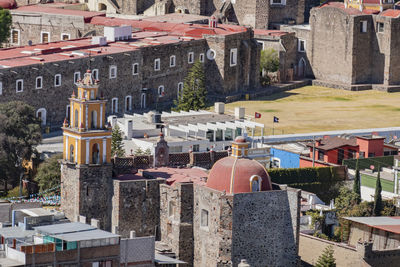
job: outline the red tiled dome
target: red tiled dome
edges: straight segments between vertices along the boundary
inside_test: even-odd
[[[16,1],[14,0],[0,0],[0,7],[4,9],[12,9],[17,7]]]
[[[210,172],[207,181],[207,186],[214,189],[221,191],[225,190],[228,193],[240,193],[251,192],[250,183],[250,178],[254,175],[259,176],[262,180],[261,187],[261,191],[267,191],[272,190],[272,186],[269,175],[264,167],[259,162],[245,158],[238,158],[230,156],[221,159],[216,162]],[[231,191],[231,183],[233,187]]]
[[[245,143],[246,141],[245,137],[241,136],[239,136],[235,138],[234,142],[239,143]]]

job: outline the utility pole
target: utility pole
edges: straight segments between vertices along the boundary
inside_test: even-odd
[[[316,166],[315,165],[315,136],[313,136],[313,149],[312,153],[313,151],[312,155],[313,153],[312,163],[312,167]]]
[[[397,194],[398,194],[398,169],[399,167],[398,163],[399,163],[397,159],[395,159],[394,174],[394,193]]]

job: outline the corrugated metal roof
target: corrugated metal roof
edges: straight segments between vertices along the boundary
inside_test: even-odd
[[[362,224],[389,232],[400,234],[400,217],[388,217],[382,216],[384,217],[345,217],[345,219]]]
[[[95,230],[89,230],[77,232],[61,234],[56,235],[52,235],[52,237],[56,238],[70,242],[81,241],[98,239],[113,238],[119,237],[121,236],[112,233],[97,229],[93,229]]]
[[[34,227],[35,230],[43,234],[52,235],[62,234],[67,233],[72,233],[77,232],[81,233],[83,231],[92,230],[97,229],[97,228],[87,224],[76,222],[71,223],[55,224],[51,225]]]
[[[25,238],[31,236],[36,232],[32,230],[23,230],[22,228],[18,227],[8,227],[6,228],[0,228],[0,235],[4,237],[5,238]]]

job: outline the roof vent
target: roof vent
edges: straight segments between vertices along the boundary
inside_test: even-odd
[[[103,46],[107,45],[107,38],[103,36],[93,36],[91,42],[92,45],[96,45]]]
[[[209,27],[212,28],[217,28],[218,24],[217,26],[218,22],[217,24],[217,18],[215,16],[211,16],[209,20]]]
[[[113,42],[117,40],[127,40],[131,38],[132,32],[132,26],[128,25],[130,26],[109,27],[104,27],[104,36],[106,37],[107,41],[111,41]]]

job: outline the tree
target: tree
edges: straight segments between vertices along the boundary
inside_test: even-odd
[[[336,267],[336,264],[334,256],[333,257],[334,252],[333,248],[330,244],[329,246],[325,248],[323,252],[319,257],[316,264],[313,266],[318,267]]]
[[[263,50],[261,51],[260,64],[261,71],[270,72],[274,72],[278,71],[279,67],[279,56],[277,51],[272,48],[268,48],[270,49]]]
[[[194,110],[198,110],[206,108],[206,103],[207,91],[205,85],[205,77],[203,64],[197,60],[189,71],[184,81],[183,89],[179,96],[177,101],[174,101],[175,108],[172,110],[178,111],[182,110],[187,111]]]
[[[41,133],[40,120],[35,117],[34,108],[20,101],[14,101],[3,104],[0,104],[0,167],[1,171],[0,177],[6,185],[9,181],[14,186],[18,180],[18,178],[23,171],[22,162],[25,160],[30,160],[35,148],[41,141]]]
[[[45,160],[44,162],[40,164],[36,175],[34,179],[38,184],[41,192],[51,188],[53,188],[60,185],[61,177],[61,167],[59,161],[61,158],[62,160],[62,154],[57,154]]]
[[[11,15],[8,9],[6,9],[0,8],[0,45],[2,48],[2,44],[8,41],[10,34],[11,29],[12,19]]]
[[[355,177],[353,187],[353,191],[356,195],[357,194],[357,203],[358,205],[361,201],[361,187],[360,189],[361,184],[360,177],[359,162],[357,158],[356,164]]]
[[[378,165],[378,173],[376,183],[374,199],[373,216],[381,216],[381,215],[383,208],[382,197],[381,193],[382,189],[380,178],[380,168]]]
[[[118,157],[122,157],[126,154],[125,153],[122,142],[122,133],[118,125],[115,125],[115,126],[112,131],[111,150],[112,156],[117,155]]]

